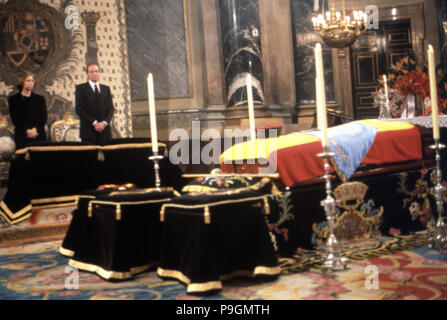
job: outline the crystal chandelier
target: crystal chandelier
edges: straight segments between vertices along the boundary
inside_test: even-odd
[[[353,44],[358,39],[359,35],[366,31],[366,21],[367,17],[366,14],[361,11],[354,10],[352,20],[350,15],[346,15],[343,4],[343,12],[336,11],[333,5],[331,10],[326,12],[325,15],[321,13],[312,17],[313,29],[318,32],[326,45],[335,48],[344,48]]]

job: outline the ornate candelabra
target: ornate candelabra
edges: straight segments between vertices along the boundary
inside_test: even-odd
[[[334,156],[334,153],[330,152],[328,147],[325,147],[323,153],[317,154],[317,156],[324,159],[324,164],[326,184],[326,190],[327,198],[321,201],[321,204],[324,208],[329,227],[329,235],[326,244],[326,255],[323,261],[323,267],[329,271],[345,269],[348,259],[342,256],[340,245],[335,235],[334,230],[336,219],[336,207],[337,201],[332,196],[332,190],[329,171],[330,166],[329,163],[330,158]]]
[[[161,187],[160,189],[161,183],[159,171],[159,161],[163,159],[163,155],[159,155],[157,151],[155,151],[152,156],[148,157],[149,160],[154,161],[155,179],[155,186],[158,191],[161,191]]]
[[[436,185],[432,189],[436,202],[438,217],[436,222],[433,220],[429,221],[427,228],[429,232],[429,247],[432,248],[444,251],[447,250],[447,226],[444,222],[443,211],[444,213],[443,204],[443,199],[444,193],[446,189],[441,183],[442,179],[442,173],[440,165],[440,150],[444,149],[445,145],[440,143],[439,140],[435,140],[435,144],[429,147],[434,150],[436,155],[435,157],[436,161]]]
[[[387,119],[392,118],[391,113],[390,105],[390,101],[386,99],[385,95],[380,93],[381,94],[377,94],[374,98],[375,101],[377,106],[379,107],[379,119]]]
[[[367,30],[365,26],[367,17],[366,14],[361,11],[353,10],[353,20],[351,16],[346,14],[344,9],[342,12],[336,11],[334,7],[329,12],[328,10],[324,16],[323,12],[312,17],[313,27],[315,31],[319,32],[325,44],[331,47],[340,49],[352,45],[357,40],[359,36]]]

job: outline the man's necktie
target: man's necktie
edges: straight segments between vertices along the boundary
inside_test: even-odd
[[[95,90],[94,90],[96,102],[100,101],[99,100],[99,91],[98,86],[99,85],[95,84]]]

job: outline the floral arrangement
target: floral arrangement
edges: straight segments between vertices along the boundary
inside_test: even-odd
[[[424,64],[423,68],[417,65],[417,62],[413,55],[406,55],[399,60],[392,64],[387,73],[387,79],[388,85],[391,90],[397,90],[402,96],[406,97],[411,93],[419,97],[424,104],[427,97],[430,98],[430,86],[428,72],[428,68],[426,64]],[[438,86],[438,95],[439,113],[444,114],[447,109],[447,97],[446,92],[447,86],[442,85],[442,87]],[[423,115],[427,115],[431,114],[431,105],[426,108],[423,108]],[[379,79],[379,84],[382,89],[383,87],[383,79]],[[444,78],[442,74],[439,68],[438,75],[442,78]]]

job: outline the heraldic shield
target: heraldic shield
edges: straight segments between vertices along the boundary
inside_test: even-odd
[[[27,72],[36,74],[36,92],[45,91],[44,84],[51,84],[59,75],[64,74],[64,65],[68,63],[74,63],[71,53],[75,45],[80,42],[78,31],[66,28],[64,23],[66,18],[62,4],[60,8],[56,8],[41,3],[37,0],[11,0],[0,3],[0,68],[2,68],[2,79],[6,85],[16,85],[18,80]]]
[[[42,65],[46,60],[49,54],[49,47],[50,43],[49,39],[51,32],[45,20],[33,13],[29,12],[23,12],[14,14],[2,20],[1,34],[2,50],[5,55],[14,66],[19,67],[25,64],[35,64]]]

